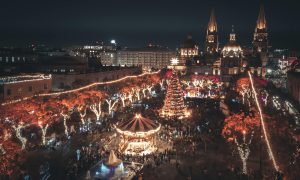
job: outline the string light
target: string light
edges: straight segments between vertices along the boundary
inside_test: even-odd
[[[109,114],[111,114],[113,109],[118,101],[118,99],[117,99],[114,101],[113,102],[110,98],[110,100],[106,99],[105,101],[107,102],[108,106]]]
[[[90,106],[91,111],[96,115],[96,121],[99,122],[100,121],[100,117],[102,112],[101,106],[101,102],[97,103],[95,103]]]
[[[21,141],[22,145],[22,149],[25,149],[27,141],[27,138],[23,137],[21,134],[22,129],[25,127],[22,122],[20,123],[16,126],[14,125],[12,126],[16,133],[16,137]]]
[[[128,76],[115,80],[104,82],[99,82],[93,83],[89,85],[75,89],[70,90],[61,92],[51,93],[47,93],[36,95],[41,97],[46,96],[55,96],[65,94],[76,92],[86,89],[91,88],[95,86],[102,85],[112,84],[116,83],[132,78],[143,77],[143,76],[156,74],[160,72],[160,70],[155,72],[150,73],[146,73],[148,72],[139,75],[133,76]]]
[[[37,74],[39,75],[30,75],[18,76],[4,77],[0,78],[0,82],[3,84],[10,84],[19,83],[35,81],[46,80],[50,80],[52,78],[51,74],[49,75],[41,74]]]
[[[246,131],[243,131],[243,142],[240,144],[237,140],[237,138],[235,138],[235,143],[237,146],[240,157],[242,161],[243,169],[243,174],[247,174],[247,161],[250,154],[250,150],[249,145],[251,144],[254,132],[251,133],[251,136],[248,142],[246,142]]]
[[[45,145],[46,145],[46,136],[47,130],[49,126],[47,123],[45,127],[44,128],[41,122],[38,123],[40,124],[38,124],[42,131],[42,144]]]
[[[131,78],[136,78],[145,76],[150,75],[158,74],[161,70],[158,71],[150,73],[149,72],[143,73],[139,75],[133,76],[128,76],[115,80],[104,82],[98,82],[90,84],[86,86],[81,87],[76,89],[69,90],[61,92],[49,93],[44,93],[28,97],[21,98],[16,100],[12,100],[7,102],[2,103],[1,105],[3,106],[16,103],[22,101],[27,100],[33,97],[38,97],[53,96],[57,96],[59,95],[72,93],[84,90],[85,89],[91,88],[95,86],[111,84],[117,83]]]
[[[258,100],[257,93],[255,89],[252,77],[252,75],[249,70],[248,72],[248,76],[249,74],[252,89],[256,103],[257,107],[259,111],[261,122],[262,127],[264,135],[268,150],[271,160],[272,158],[273,165],[276,171],[279,171],[279,166],[278,168],[277,163],[273,154],[273,152],[268,138],[266,129],[264,119],[263,117],[261,108]]]

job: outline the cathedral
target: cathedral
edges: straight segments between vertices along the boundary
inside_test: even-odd
[[[196,74],[215,75],[220,77],[224,82],[229,81],[234,77],[244,73],[249,70],[258,76],[265,77],[266,67],[268,60],[268,37],[267,24],[265,16],[264,6],[261,4],[254,32],[251,50],[247,50],[247,54],[238,41],[238,37],[233,26],[227,43],[222,47],[219,45],[218,26],[214,8],[211,12],[207,27],[206,36],[203,51],[199,52],[199,46],[192,38],[190,34],[185,41],[183,41],[179,49],[179,59],[181,63],[186,65],[186,74]]]

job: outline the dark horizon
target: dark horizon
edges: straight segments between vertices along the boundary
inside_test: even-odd
[[[136,47],[143,46],[149,43],[158,44],[175,48],[179,46],[181,41],[185,39],[188,33],[193,34],[193,39],[200,44],[200,49],[203,49],[205,38],[207,25],[211,9],[215,9],[218,26],[219,36],[221,44],[227,43],[231,27],[234,24],[238,42],[243,46],[251,45],[254,29],[261,1],[259,0],[243,2],[236,0],[230,0],[225,2],[216,0],[206,2],[204,1],[188,0],[182,3],[167,0],[163,1],[154,0],[149,2],[143,2],[135,0],[113,0],[109,2],[91,1],[67,1],[61,2],[56,0],[41,2],[33,0],[24,2],[18,2],[18,7],[15,2],[4,2],[0,9],[1,22],[2,26],[0,30],[0,45],[5,46],[23,46],[31,44],[44,44],[57,47],[86,44],[98,41],[104,41],[108,42],[112,39],[116,39],[117,43],[122,46]],[[265,8],[268,27],[270,45],[275,48],[286,48],[299,51],[300,47],[299,43],[300,39],[298,31],[300,26],[295,20],[298,14],[297,9],[296,2],[290,0],[283,2],[276,0],[271,2],[267,0],[263,2]]]

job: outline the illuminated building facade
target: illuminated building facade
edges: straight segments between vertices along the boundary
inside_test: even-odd
[[[0,101],[4,101],[20,99],[33,96],[40,93],[47,93],[51,91],[52,87],[52,76],[50,75],[38,74],[34,74],[32,75],[22,75],[18,76],[0,77]]]
[[[144,48],[129,48],[119,51],[118,50],[117,58],[118,63],[122,66],[142,66],[142,68],[147,70],[152,68],[159,69],[164,68],[170,65],[170,60],[176,57],[176,52],[164,47],[158,46],[150,45]]]
[[[195,57],[199,56],[199,47],[197,43],[193,40],[191,35],[188,35],[186,40],[183,41],[180,46],[179,53],[179,64],[186,64],[186,63],[188,60],[193,61]]]
[[[232,31],[230,34],[229,41],[224,47],[222,51],[221,64],[221,74],[224,75],[236,75],[241,73],[242,64],[243,56],[243,52],[241,46],[237,43],[236,38],[236,33],[235,33],[233,28],[232,27]]]
[[[133,118],[120,124],[116,127],[116,130],[120,136],[120,138],[119,151],[125,154],[136,155],[140,156],[153,153],[157,149],[155,145],[156,145],[156,135],[159,131],[161,127],[161,125],[149,119],[143,117],[139,114],[136,114]]]
[[[113,39],[109,44],[101,42],[102,43],[98,43],[91,45],[86,45],[82,47],[73,49],[74,56],[80,56],[84,58],[87,58],[89,61],[90,66],[98,66],[102,65],[107,66],[116,66],[118,65],[117,58],[117,53],[118,47],[115,41]]]

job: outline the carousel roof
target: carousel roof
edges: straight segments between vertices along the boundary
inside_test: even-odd
[[[124,122],[119,125],[118,125],[117,129],[121,130],[122,131],[128,131],[133,133],[140,132],[146,132],[154,130],[158,130],[160,128],[160,124],[153,121],[149,119],[143,117],[139,114],[137,114],[132,118],[134,119],[129,120]]]

